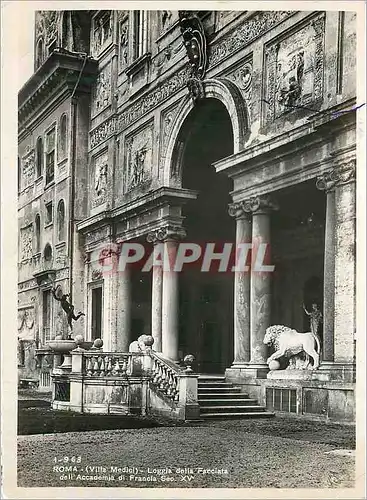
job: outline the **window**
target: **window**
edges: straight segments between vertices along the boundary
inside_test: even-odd
[[[68,128],[67,115],[63,114],[60,119],[59,134],[58,150],[59,154],[59,160],[60,160],[64,159],[67,155],[68,133]]]
[[[43,172],[43,156],[44,154],[43,141],[41,137],[40,136],[37,140],[36,147],[36,172],[37,178],[41,176]]]
[[[44,47],[43,41],[44,40],[40,39],[37,44],[36,51],[36,69],[37,69],[42,65],[43,61]]]
[[[60,200],[59,205],[58,203],[57,218],[57,222],[58,240],[60,241],[64,241],[65,239],[65,205],[63,200]]]
[[[46,140],[46,184],[48,184],[54,180],[55,160],[55,128],[47,133]]]
[[[43,298],[42,305],[43,331],[42,342],[45,345],[51,338],[51,327],[52,307],[51,292],[52,291],[48,290],[43,291],[42,300]]]
[[[147,11],[140,10],[138,11],[134,11],[133,20],[133,58],[136,59],[144,55],[147,51]]]
[[[91,330],[91,341],[96,339],[101,338],[102,332],[102,287],[97,287],[92,289],[92,307]]]
[[[40,236],[40,216],[38,213],[35,218],[35,252],[38,253],[40,252],[41,245]]]
[[[52,202],[48,202],[50,203],[46,204],[46,214],[45,225],[51,224],[53,221],[53,206]]]

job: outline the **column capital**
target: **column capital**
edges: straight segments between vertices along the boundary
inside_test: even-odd
[[[316,185],[317,189],[322,190],[326,192],[331,192],[338,186],[351,182],[355,182],[356,174],[356,159],[354,158],[339,164],[335,166],[331,169],[316,178]]]
[[[186,233],[185,229],[181,226],[172,224],[168,224],[164,226],[149,232],[147,235],[147,241],[154,244],[171,240],[178,241],[186,237]]]
[[[245,211],[244,204],[244,202],[237,202],[233,203],[228,204],[228,214],[236,219],[244,219],[249,220],[250,218],[248,211]]]
[[[250,213],[254,214],[263,213],[267,213],[276,210],[279,208],[277,204],[270,195],[263,195],[259,196],[258,195],[250,197],[246,200],[242,201],[244,211]]]

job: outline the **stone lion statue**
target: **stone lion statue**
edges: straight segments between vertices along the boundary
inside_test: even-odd
[[[283,356],[290,357],[298,354],[304,351],[306,356],[310,356],[313,360],[313,364],[312,369],[317,369],[319,365],[320,355],[320,342],[317,336],[311,332],[301,333],[283,325],[274,325],[267,328],[264,338],[263,343],[270,346],[272,345],[277,350],[268,358],[267,363],[277,359]],[[315,341],[317,345],[317,350],[315,350]]]

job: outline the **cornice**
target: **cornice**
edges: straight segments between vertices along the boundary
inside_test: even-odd
[[[168,203],[176,205],[182,205],[189,200],[196,199],[198,194],[195,190],[167,187],[161,187],[139,198],[114,209],[97,214],[82,221],[77,224],[77,230],[82,233],[86,233],[93,228],[102,224],[109,224],[131,218],[136,215],[145,212],[153,207],[158,207]]]
[[[97,61],[88,57],[85,61],[85,56],[81,54],[71,53],[64,51],[57,51],[55,50],[25,84],[18,93],[18,116],[20,125],[25,121],[28,116],[57,90],[65,86],[73,88],[78,81],[82,68],[83,72],[79,82],[78,90],[85,90],[90,89],[97,73],[98,65]]]

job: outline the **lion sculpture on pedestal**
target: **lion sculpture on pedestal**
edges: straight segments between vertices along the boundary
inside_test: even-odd
[[[307,361],[307,367],[314,369],[319,368],[320,354],[320,342],[317,336],[311,332],[301,333],[283,325],[274,325],[267,328],[264,338],[263,343],[274,347],[276,351],[268,358],[267,362],[268,364],[272,361],[284,356],[290,358],[304,352],[307,360],[310,356],[313,360],[312,368]],[[315,351],[315,341],[318,348]]]

